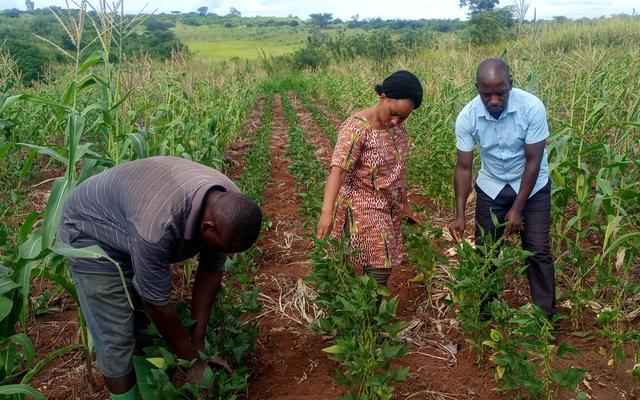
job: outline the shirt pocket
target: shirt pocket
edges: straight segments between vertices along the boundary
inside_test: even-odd
[[[513,152],[518,153],[523,151],[524,147],[527,128],[523,121],[517,120],[511,120],[509,124],[505,128],[503,131],[503,137],[505,141],[505,146]]]

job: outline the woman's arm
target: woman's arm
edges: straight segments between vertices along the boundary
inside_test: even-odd
[[[336,166],[333,166],[325,186],[322,209],[317,228],[317,237],[322,239],[328,235],[332,228],[334,207],[338,192],[343,182],[347,172],[341,168]]]

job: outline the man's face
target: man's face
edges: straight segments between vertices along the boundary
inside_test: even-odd
[[[485,107],[494,118],[498,118],[507,106],[511,85],[507,77],[502,74],[495,76],[485,77],[478,80],[476,86],[481,99]]]
[[[212,227],[206,224],[203,224],[200,231],[203,241],[208,248],[228,254],[228,255],[245,251],[247,248],[233,240],[228,239],[221,236],[214,227]]]

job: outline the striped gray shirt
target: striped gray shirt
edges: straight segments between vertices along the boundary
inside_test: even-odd
[[[223,253],[206,249],[199,238],[198,229],[205,195],[212,189],[239,192],[237,186],[221,172],[206,166],[182,158],[162,156],[127,162],[88,179],[79,185],[66,200],[57,239],[75,247],[85,247],[96,243],[120,263],[124,273],[134,273],[133,282],[136,289],[145,300],[154,304],[167,304],[171,296],[170,264],[190,258],[199,253],[199,268],[222,269],[226,258]],[[101,274],[118,274],[116,267],[105,260],[71,259],[71,266],[76,272]]]

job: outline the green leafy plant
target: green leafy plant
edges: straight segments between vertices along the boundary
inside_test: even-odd
[[[394,383],[403,381],[409,373],[409,367],[391,368],[391,362],[400,358],[407,353],[408,347],[400,342],[397,336],[405,324],[395,321],[398,300],[397,296],[388,301],[381,297],[389,294],[387,289],[377,284],[369,275],[355,276],[348,261],[348,243],[344,241],[340,242],[316,240],[316,246],[310,256],[314,267],[307,280],[315,286],[318,294],[314,301],[325,312],[325,316],[314,327],[336,336],[335,344],[322,350],[330,354],[331,358],[341,363],[337,376],[337,382],[351,387],[351,392],[339,397],[343,399],[392,399],[394,391]]]
[[[527,304],[516,309],[512,309],[504,302],[493,302],[491,310],[499,328],[490,330],[490,339],[483,341],[483,345],[491,348],[493,352],[490,359],[496,366],[495,379],[503,383],[497,390],[503,392],[527,393],[534,399],[540,399],[544,398],[549,400],[557,398],[557,389],[564,388],[574,391],[583,378],[585,370],[569,366],[560,370],[554,369],[551,364],[555,345],[549,343],[555,336],[553,325],[562,317],[558,315],[554,316],[554,321],[550,322],[542,310],[537,305]],[[577,353],[576,349],[563,342],[557,347],[557,357],[564,357],[569,354]]]
[[[497,298],[504,290],[502,281],[505,272],[531,254],[505,241],[503,236],[494,242],[489,235],[483,233],[480,243],[476,247],[464,241],[456,247],[459,261],[459,267],[450,269],[453,280],[446,285],[452,292],[452,302],[456,309],[456,316],[463,331],[469,336],[465,339],[477,354],[479,360],[482,356],[482,342],[486,339],[487,328],[491,321],[490,317],[489,306],[492,300]],[[496,219],[494,223],[498,225]]]

